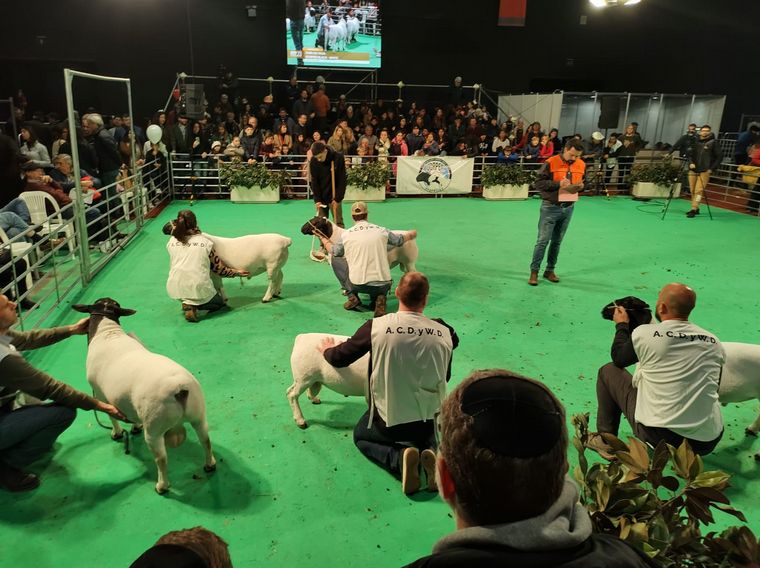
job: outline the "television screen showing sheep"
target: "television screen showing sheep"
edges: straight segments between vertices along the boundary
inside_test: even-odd
[[[287,0],[286,5],[286,45],[288,65],[309,66],[365,68],[381,68],[381,23],[379,2],[360,2],[353,6],[348,3],[333,7],[317,1],[295,1]]]

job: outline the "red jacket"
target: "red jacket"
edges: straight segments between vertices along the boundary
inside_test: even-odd
[[[42,191],[52,196],[59,206],[61,208],[71,203],[71,198],[62,190],[60,185],[56,181],[51,181],[49,185],[41,182],[28,180],[25,186],[22,190],[22,192],[36,191]]]

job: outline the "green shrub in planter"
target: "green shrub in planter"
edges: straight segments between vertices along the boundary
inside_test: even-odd
[[[674,183],[679,181],[679,175],[681,171],[681,163],[677,161],[675,162],[670,158],[666,158],[660,161],[646,164],[638,164],[634,166],[630,174],[629,179],[629,183],[652,183],[658,186],[662,186],[666,187]]]
[[[231,188],[236,186],[247,187],[253,187],[257,186],[262,188],[273,187],[280,191],[291,183],[292,175],[289,171],[268,168],[265,164],[261,163],[248,164],[240,162],[221,163],[220,170],[220,181],[225,185]]]
[[[614,436],[605,433],[604,438],[614,451],[614,459],[590,465],[585,455],[585,445],[589,437],[588,413],[573,416],[572,421],[575,428],[574,446],[578,452],[578,464],[573,472],[581,493],[580,501],[589,510],[594,532],[613,535],[627,542],[650,557],[657,565],[670,568],[692,567],[697,568],[739,566],[757,566],[760,559],[760,545],[748,526],[732,527],[720,533],[712,532],[703,535],[700,526],[715,523],[713,512],[720,511],[736,517],[746,523],[745,515],[731,507],[725,492],[731,476],[721,471],[704,471],[702,458],[693,452],[685,440],[677,449],[661,441],[651,454],[643,442],[631,437],[627,443]]]
[[[385,187],[390,178],[390,167],[388,163],[376,160],[360,164],[353,165],[347,169],[347,185],[356,187],[361,190],[365,190],[369,188]]]
[[[488,164],[483,167],[481,178],[481,185],[485,187],[491,187],[507,185],[512,185],[519,186],[532,183],[535,180],[536,174],[535,170],[526,170],[518,165],[492,164]]]

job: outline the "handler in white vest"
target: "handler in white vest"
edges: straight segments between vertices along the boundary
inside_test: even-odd
[[[345,309],[352,310],[362,305],[358,296],[360,292],[369,294],[375,311],[375,318],[386,314],[387,295],[392,283],[387,253],[389,247],[402,246],[406,241],[416,238],[417,232],[413,230],[403,233],[394,233],[383,227],[368,223],[368,209],[366,203],[359,201],[352,204],[351,213],[355,224],[341,234],[341,240],[334,244],[324,237],[319,237],[323,245],[332,255],[332,265],[334,273],[347,293],[347,300],[344,305]]]
[[[597,432],[589,436],[588,447],[607,457],[613,452],[599,434],[605,432],[617,435],[622,413],[627,418],[635,435],[640,439],[654,446],[662,440],[676,448],[686,439],[694,452],[704,455],[713,451],[723,435],[723,423],[718,394],[725,353],[723,346],[714,334],[690,322],[688,318],[696,303],[696,293],[685,284],[673,283],[665,286],[660,292],[655,311],[659,324],[640,325],[630,332],[628,315],[623,307],[617,307],[613,316],[616,332],[611,351],[613,362],[603,366],[599,371],[597,383]],[[637,367],[633,376],[624,368],[636,363]]]
[[[222,277],[248,276],[250,272],[229,267],[214,253],[213,242],[201,234],[195,215],[189,210],[181,210],[175,222],[167,248],[170,258],[170,269],[166,287],[168,295],[172,298],[181,301],[185,319],[189,322],[197,322],[197,310],[217,311],[226,304],[221,292],[221,287],[217,288],[211,277],[211,271]]]
[[[452,350],[458,346],[458,338],[453,328],[440,319],[430,319],[423,315],[429,292],[429,282],[422,272],[409,272],[402,277],[395,292],[399,302],[399,311],[368,321],[348,340],[338,345],[330,338],[324,340],[319,349],[330,364],[336,367],[346,367],[369,352],[369,408],[354,428],[354,443],[364,455],[401,480],[403,493],[410,494],[420,489],[420,462],[426,474],[428,490],[435,491],[435,431],[434,420],[446,395],[446,382],[450,379]]]

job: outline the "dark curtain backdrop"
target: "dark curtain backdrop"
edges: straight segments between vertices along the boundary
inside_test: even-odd
[[[716,3],[712,0],[644,0],[640,5],[597,11],[584,0],[529,0],[525,28],[498,28],[498,0],[483,0],[467,3],[425,0],[382,0],[383,42],[381,81],[444,84],[461,74],[466,84],[478,82],[489,88],[512,93],[566,89],[647,92],[713,93],[729,95],[722,129],[735,130],[741,113],[760,113],[760,79],[755,56],[760,2],[749,1]],[[222,62],[241,76],[287,78],[284,50],[284,0],[39,0],[33,3],[16,2],[6,7],[4,33],[0,35],[0,97],[8,97],[16,87],[25,89],[32,109],[64,111],[62,67],[66,66],[98,73],[131,77],[137,115],[145,118],[164,104],[177,71],[214,76]],[[76,87],[78,107],[94,106],[106,112],[122,111],[127,106],[120,90],[82,83]],[[249,19],[245,6],[256,3],[258,16]],[[263,94],[252,88],[248,94],[257,99]]]

